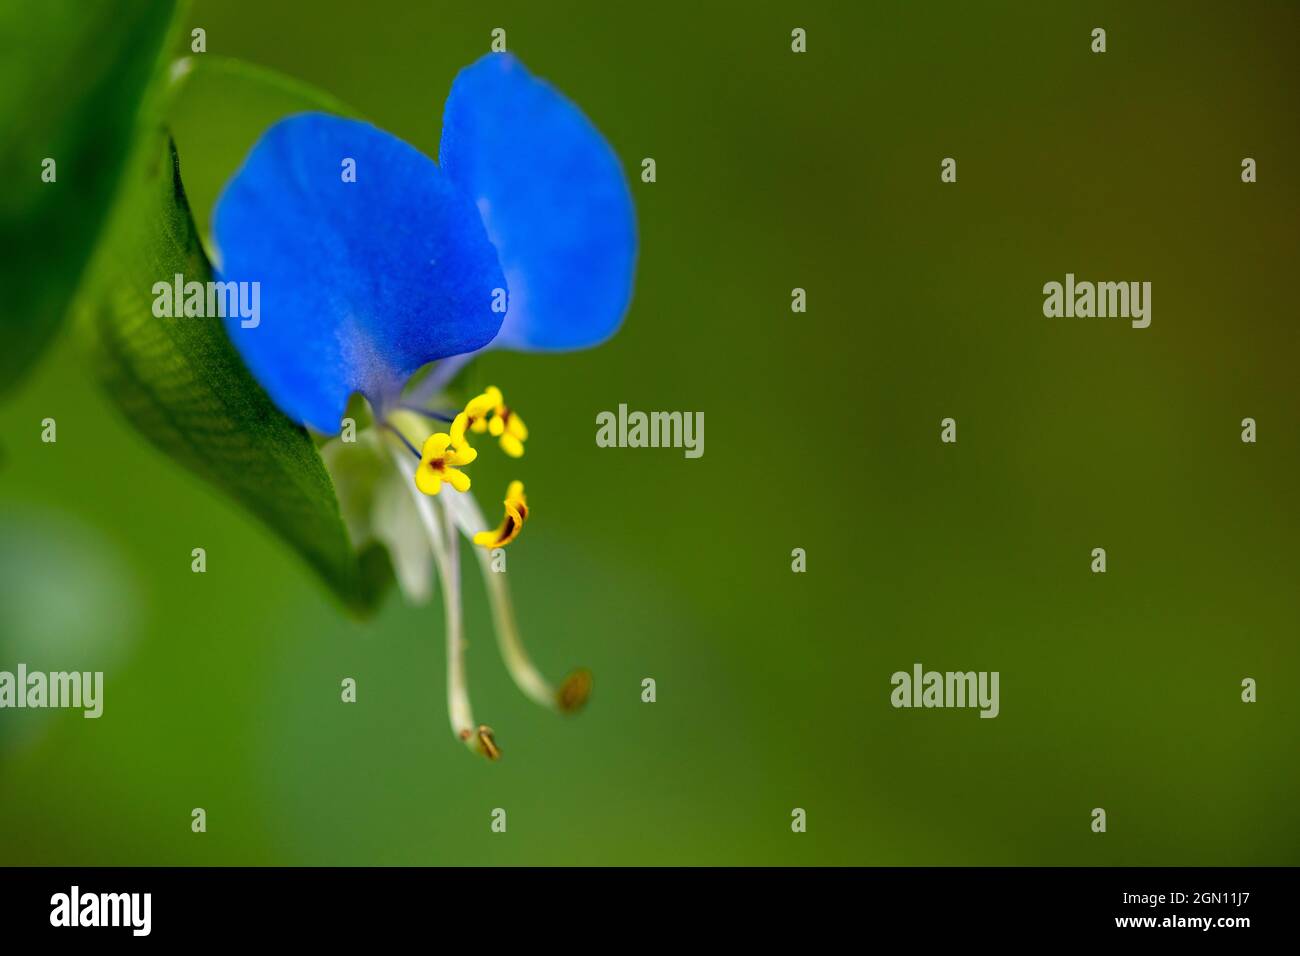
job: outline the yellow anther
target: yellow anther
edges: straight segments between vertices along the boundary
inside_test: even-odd
[[[517,413],[503,404],[498,407],[489,422],[488,427],[491,434],[499,439],[501,448],[510,456],[517,458],[522,456],[524,452],[523,442],[528,438],[527,427]]]
[[[494,733],[491,728],[485,725],[479,725],[477,733],[477,742],[479,752],[492,762],[501,759],[501,751],[495,740]]]
[[[482,434],[488,430],[487,417],[501,401],[501,392],[494,387],[490,387],[487,391],[471,399],[463,411],[456,416],[451,425],[450,434],[454,444],[462,446],[465,442],[466,431]]]
[[[491,761],[499,760],[501,756],[501,750],[496,743],[493,730],[486,725],[480,724],[476,730],[464,729],[459,732],[458,736],[471,750],[476,751]]]
[[[430,496],[439,494],[443,481],[449,482],[456,491],[463,492],[468,490],[471,483],[469,477],[457,467],[471,463],[477,456],[476,450],[466,445],[454,442],[451,436],[445,433],[435,433],[426,440],[422,448],[420,464],[416,472],[416,485],[421,492]]]
[[[528,431],[523,421],[515,411],[505,404],[501,390],[491,385],[480,395],[474,398],[453,424],[452,431],[453,436],[460,435],[468,428],[480,433],[486,430],[494,437],[498,438],[502,449],[511,457],[521,457],[524,451],[523,442],[528,438]],[[491,417],[486,417],[490,410]]]
[[[583,707],[590,696],[593,680],[591,672],[585,668],[579,668],[568,675],[556,693],[556,701],[559,708],[562,713],[570,714],[575,713]]]
[[[503,547],[515,539],[528,516],[528,508],[522,482],[513,480],[508,488],[506,497],[504,501],[505,515],[501,524],[495,531],[479,531],[473,538],[475,544],[489,548]]]

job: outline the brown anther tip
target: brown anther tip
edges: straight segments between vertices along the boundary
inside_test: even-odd
[[[557,706],[562,713],[569,714],[575,713],[583,708],[589,698],[593,683],[592,672],[585,668],[578,668],[569,674],[564,680],[556,694]]]
[[[479,752],[483,754],[488,760],[495,761],[501,759],[501,751],[495,741],[492,729],[486,725],[479,725],[477,733],[477,740]]]

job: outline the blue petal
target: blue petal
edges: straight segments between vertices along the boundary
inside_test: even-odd
[[[632,294],[637,242],[635,215],[629,187],[616,154],[590,121],[558,91],[530,74],[511,54],[493,53],[461,71],[454,82],[445,107],[439,158],[443,170],[476,201],[506,273],[509,309],[496,344],[527,350],[560,350],[595,345],[612,335],[621,323]]]
[[[238,314],[226,318],[227,331],[255,377],[289,418],[328,434],[336,433],[350,395],[358,390],[378,405],[391,397],[414,371],[427,362],[481,348],[496,336],[503,316],[492,309],[494,289],[507,288],[497,257],[474,205],[429,158],[402,141],[366,123],[315,113],[289,117],[264,133],[219,199],[212,219],[222,281],[260,282],[260,323],[247,329]],[[344,159],[355,160],[355,182],[344,182]]]

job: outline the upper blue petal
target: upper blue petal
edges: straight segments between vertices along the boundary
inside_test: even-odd
[[[574,105],[545,82],[535,78],[509,53],[492,53],[459,72],[445,106],[439,160],[444,171],[476,201],[505,272],[509,294],[507,315],[496,343],[517,349],[556,350],[584,347],[604,341],[619,327],[631,299],[637,246],[635,214],[629,188],[618,158],[600,133]]]
[[[432,161],[411,146],[367,123],[314,113],[290,117],[274,125],[262,136],[218,200],[212,223],[222,281],[260,282],[260,324],[245,328],[239,315],[227,316],[226,329],[253,374],[288,417],[328,434],[337,432],[350,395],[358,390],[377,403],[392,395],[413,372],[428,361],[481,348],[496,336],[503,316],[493,310],[493,290],[507,286],[476,206]],[[344,160],[355,160],[355,182],[343,181]]]

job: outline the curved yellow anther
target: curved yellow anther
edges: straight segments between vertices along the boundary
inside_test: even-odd
[[[462,492],[467,491],[471,483],[469,477],[457,467],[471,463],[477,456],[477,451],[469,446],[454,442],[451,436],[445,433],[434,433],[426,439],[421,452],[421,461],[415,476],[417,488],[424,494],[432,496],[438,494],[444,481],[449,482],[455,490]]]
[[[516,480],[510,483],[504,503],[505,515],[501,524],[495,531],[479,531],[473,538],[475,544],[489,548],[504,547],[516,538],[528,516],[528,507],[522,482]]]

